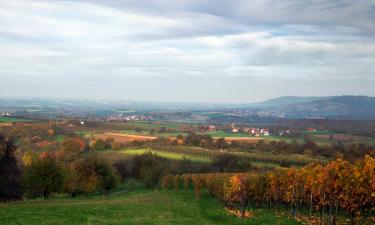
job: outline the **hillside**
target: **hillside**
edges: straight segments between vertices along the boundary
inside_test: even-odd
[[[252,105],[260,110],[268,112],[282,113],[291,118],[320,117],[340,118],[359,119],[375,119],[375,97],[361,96],[343,96],[321,97],[305,97],[287,96],[269,100]]]
[[[202,196],[199,201],[194,199],[194,193],[191,191],[154,191],[142,189],[140,190],[120,193],[109,197],[109,199],[105,199],[101,196],[80,197],[75,199],[56,199],[44,201],[38,200],[16,203],[0,204],[0,216],[2,225],[11,225],[15,224],[22,225],[32,225],[87,224],[127,224],[184,225],[197,224],[202,225],[231,224],[235,225],[248,224],[276,224],[293,225],[302,224],[295,220],[282,216],[277,216],[274,212],[267,209],[262,209],[256,210],[253,218],[247,219],[243,219],[237,218],[227,213],[223,206],[206,194]]]

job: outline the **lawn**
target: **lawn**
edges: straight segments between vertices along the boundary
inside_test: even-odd
[[[222,204],[213,199],[206,194],[203,194],[200,200],[195,200],[193,191],[153,191],[143,189],[135,191],[122,192],[105,199],[101,196],[81,197],[74,199],[61,198],[44,201],[42,200],[37,200],[15,203],[10,203],[0,204],[0,216],[2,225],[59,225],[82,224],[129,224],[150,225],[155,224],[166,225],[170,224],[177,225],[234,225],[255,224],[259,225],[264,224],[274,224],[293,225],[302,224],[296,220],[281,216],[276,216],[274,212],[269,210],[256,210],[252,218],[244,219],[235,217],[227,213]]]
[[[197,156],[189,154],[180,153],[168,152],[155,150],[147,149],[134,149],[126,150],[128,149],[124,150],[121,150],[122,153],[129,155],[141,155],[147,152],[151,152],[161,157],[177,160],[187,159],[190,160],[194,162],[202,162],[207,163],[211,162],[211,159],[207,156]]]

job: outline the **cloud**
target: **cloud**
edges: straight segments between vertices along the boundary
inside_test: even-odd
[[[165,91],[158,97],[168,100],[185,100],[206,99],[212,101],[244,101],[250,96],[257,100],[272,96],[273,85],[266,84],[271,80],[291,89],[284,94],[296,93],[304,89],[290,86],[290,82],[297,81],[297,85],[306,86],[308,82],[317,83],[329,80],[341,85],[335,86],[322,85],[318,90],[322,94],[341,93],[342,89],[358,90],[358,94],[375,95],[374,90],[360,87],[374,83],[375,61],[375,31],[372,23],[375,19],[375,7],[372,1],[306,1],[289,0],[285,1],[203,1],[193,0],[171,1],[122,1],[102,0],[82,1],[13,0],[0,2],[0,94],[18,94],[10,88],[10,84],[35,85],[20,89],[27,95],[35,89],[41,95],[48,95],[39,88],[60,84],[63,88],[73,84],[74,89],[54,88],[61,96],[83,94],[87,90],[97,90],[95,97],[102,95],[113,97],[121,93],[119,85],[128,90],[147,89],[154,93],[162,89],[175,90],[175,95]],[[256,95],[240,91],[232,91],[232,95],[215,98],[222,95],[217,87],[246,88],[243,82],[255,90]],[[181,84],[189,85],[197,92],[186,96]],[[138,92],[132,98],[145,100],[149,94]],[[159,85],[159,89],[147,83],[151,81]],[[306,95],[315,93],[311,89]],[[275,91],[274,96],[283,94]],[[200,97],[205,91],[208,96]],[[258,85],[253,87],[252,80]]]

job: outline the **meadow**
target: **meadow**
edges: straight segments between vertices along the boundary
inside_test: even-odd
[[[100,195],[81,196],[74,199],[63,197],[56,197],[49,200],[27,200],[29,201],[0,204],[0,216],[2,225],[56,225],[79,224],[129,224],[150,225],[154,224],[163,225],[190,225],[194,224],[205,225],[223,225],[227,224],[236,225],[248,224],[267,225],[271,224],[294,225],[303,224],[293,219],[278,215],[274,211],[266,209],[255,210],[252,218],[238,218],[228,213],[224,208],[223,204],[203,193],[199,200],[192,198],[194,194],[192,190],[188,191],[178,190],[180,191],[148,190],[137,187],[137,190],[132,190],[122,191],[112,194],[107,200]]]
[[[0,123],[4,122],[5,123],[20,122],[30,122],[33,120],[20,118],[10,117],[1,117],[0,115]]]
[[[122,150],[120,151],[124,154],[131,155],[141,155],[145,153],[150,152],[159,156],[165,158],[176,160],[181,160],[186,159],[190,160],[194,162],[202,162],[207,163],[211,162],[211,161],[210,157],[206,156],[201,156],[186,154],[183,153],[169,152],[154,150],[147,148],[143,149],[138,149]]]

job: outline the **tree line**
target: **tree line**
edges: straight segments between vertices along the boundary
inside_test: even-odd
[[[313,141],[312,137],[308,134],[304,135],[302,142],[298,142],[294,140],[290,142],[270,140],[260,140],[256,142],[250,142],[228,141],[224,138],[214,139],[209,134],[199,134],[192,132],[185,137],[181,135],[177,136],[173,143],[173,144],[178,145],[184,144],[184,145],[200,147],[209,149],[248,152],[262,152],[280,154],[303,154],[312,157],[316,157],[318,156],[333,159],[338,157],[353,161],[363,158],[367,154],[374,156],[375,153],[371,145],[359,143],[348,144],[338,141],[328,145],[319,145]],[[159,142],[164,140],[160,139]]]

